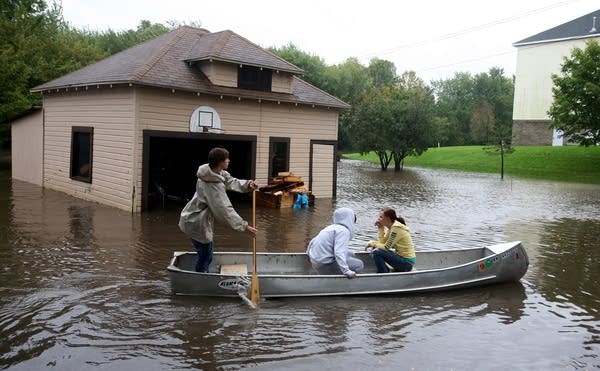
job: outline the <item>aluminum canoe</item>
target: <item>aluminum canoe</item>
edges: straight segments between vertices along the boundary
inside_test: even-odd
[[[305,253],[256,253],[258,275],[261,298],[342,295],[366,295],[441,291],[520,280],[528,269],[529,259],[521,242],[517,241],[480,247],[445,250],[431,250],[417,251],[417,263],[412,272],[392,272],[384,274],[378,274],[369,252],[356,252],[356,257],[364,261],[365,269],[356,279],[348,279],[342,275],[319,275],[312,267]],[[209,273],[199,273],[194,271],[196,252],[175,252],[167,269],[170,277],[172,293],[179,295],[189,295],[223,297],[237,297],[240,292],[249,292],[250,280],[253,264],[252,252],[215,252]]]

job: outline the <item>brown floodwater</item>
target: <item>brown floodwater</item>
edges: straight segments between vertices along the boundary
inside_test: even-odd
[[[526,276],[517,283],[441,293],[378,296],[283,299],[262,301],[257,311],[235,299],[172,297],[166,267],[174,250],[194,250],[176,226],[181,205],[168,204],[166,210],[132,214],[10,179],[8,170],[0,170],[0,244],[0,368],[14,370],[124,370],[237,369],[241,368],[307,370],[315,368],[449,370],[491,369],[495,370],[600,369],[600,186],[500,178],[496,175],[409,168],[400,173],[379,171],[376,165],[344,159],[338,166],[338,200],[318,199],[313,209],[257,209],[258,251],[303,251],[308,240],[330,221],[333,208],[343,206],[354,208],[358,214],[357,233],[351,247],[359,249],[377,233],[372,225],[381,206],[393,206],[405,217],[417,249],[445,249],[521,240],[532,262]],[[215,250],[252,250],[251,240],[244,234],[234,234],[220,226],[215,236]],[[251,218],[251,203],[243,202],[235,205],[243,217]]]

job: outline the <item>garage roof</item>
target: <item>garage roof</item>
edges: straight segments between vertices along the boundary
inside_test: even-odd
[[[229,30],[213,33],[203,29],[184,26],[178,29],[113,55],[100,61],[33,88],[32,92],[97,85],[118,84],[125,83],[205,93],[209,94],[234,96],[244,98],[258,99],[350,109],[350,105],[304,81],[296,75],[303,73],[302,69],[284,60]],[[292,73],[292,94],[257,91],[213,85],[209,80],[192,62],[203,60],[216,60],[265,68]]]

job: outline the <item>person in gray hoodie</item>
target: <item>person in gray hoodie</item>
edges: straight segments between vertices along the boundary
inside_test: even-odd
[[[339,208],[334,211],[333,218],[333,223],[320,231],[319,234],[310,241],[307,249],[307,253],[314,269],[320,274],[344,274],[348,279],[356,278],[358,273],[362,271],[364,267],[363,261],[354,257],[350,252],[348,248],[349,242],[353,237],[356,218],[354,211],[349,208]]]
[[[256,236],[256,230],[235,211],[227,195],[227,190],[243,193],[253,191],[259,187],[254,180],[240,180],[230,175],[227,171],[230,162],[229,153],[226,149],[217,147],[210,150],[208,157],[208,163],[200,166],[197,171],[196,191],[193,197],[186,205],[180,214],[179,227],[191,240],[197,252],[197,259],[195,268],[196,272],[207,272],[213,256],[213,227],[215,218],[220,222],[228,225],[231,229],[241,232],[246,232],[252,236]]]

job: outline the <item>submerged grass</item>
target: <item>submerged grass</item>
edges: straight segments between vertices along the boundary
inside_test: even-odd
[[[556,147],[548,146],[524,146],[516,147],[513,153],[504,157],[504,174],[512,176],[526,178],[563,181],[582,183],[600,184],[600,146],[593,147],[565,146]],[[406,158],[403,166],[452,169],[471,172],[500,173],[501,159],[500,155],[490,155],[484,151],[482,146],[457,146],[451,147],[430,148],[420,156]],[[379,159],[373,151],[365,155],[357,153],[344,154],[345,158],[364,160],[379,164]]]

